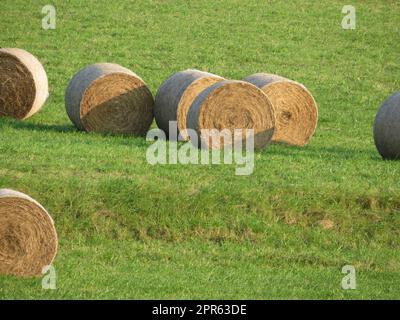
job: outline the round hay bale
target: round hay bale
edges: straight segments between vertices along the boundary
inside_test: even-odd
[[[44,208],[37,202],[25,194],[15,191],[7,189],[0,189],[0,274],[6,275],[25,276],[23,277],[41,275],[43,267],[50,265],[55,257],[57,250],[57,236],[53,220]]]
[[[378,151],[384,159],[400,159],[400,91],[391,96],[383,103],[376,116],[374,123],[374,129],[373,131],[375,144]]]
[[[276,126],[274,135],[271,141],[282,142],[292,145],[303,146],[307,143],[314,133],[316,129],[318,117],[318,107],[312,95],[304,85],[288,79],[275,75],[261,73],[248,76],[244,80],[255,85],[265,92],[272,103],[275,111],[276,119]]]
[[[187,128],[195,130],[200,138],[198,142],[202,142],[205,147],[210,148],[219,148],[232,144],[224,140],[215,140],[211,131],[210,135],[204,135],[204,129],[208,130],[215,129],[220,132],[226,129],[230,132],[233,145],[249,136],[247,129],[254,129],[254,145],[257,149],[265,147],[270,141],[274,132],[275,120],[274,111],[271,103],[265,94],[257,87],[247,82],[231,80],[224,80],[214,84],[202,91],[194,101],[189,110],[187,120]],[[242,129],[243,134],[240,136],[235,134],[236,129]]]
[[[68,116],[78,129],[90,132],[142,135],[146,134],[153,120],[153,110],[154,100],[150,91],[142,79],[130,70],[116,64],[106,63],[100,63],[87,66],[76,74],[69,83],[65,95],[65,105]]]
[[[40,110],[49,95],[48,88],[48,81],[46,73],[42,65],[36,57],[24,50],[16,48],[2,48],[0,51],[0,116],[9,116],[20,120],[28,118]]]
[[[177,121],[178,131],[175,136],[177,137],[180,132],[182,139],[189,139],[186,130],[187,114],[190,107],[196,97],[205,89],[213,84],[223,80],[222,77],[209,73],[192,69],[188,69],[174,74],[165,81],[162,84],[156,94],[154,112],[157,125],[161,129],[169,136],[169,121]]]

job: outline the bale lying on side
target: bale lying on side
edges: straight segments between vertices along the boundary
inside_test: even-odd
[[[18,119],[25,119],[30,117],[41,109],[48,96],[48,81],[46,73],[41,63],[31,54],[24,50],[16,48],[4,48],[0,50],[0,116],[9,116]]]
[[[383,103],[376,116],[374,124],[374,140],[378,151],[384,159],[400,159],[400,91],[391,96]]]
[[[178,130],[182,137],[187,140],[188,136],[186,130],[187,113],[192,103],[199,93],[211,85],[223,80],[223,78],[219,76],[209,73],[197,70],[189,69],[174,74],[161,85],[157,93],[155,100],[155,105],[154,109],[156,124],[169,136],[169,121],[177,121]],[[176,133],[176,137],[178,137],[178,133]]]
[[[25,194],[15,191],[7,189],[0,189],[0,274],[6,275],[25,276],[32,276],[41,275],[43,267],[51,265],[57,251],[57,236],[53,221],[45,209],[37,202]]]
[[[304,146],[309,140],[316,130],[318,115],[318,110],[317,105],[311,93],[301,84],[291,80],[275,75],[260,73],[246,77],[244,80],[253,84],[263,90],[273,104],[276,117],[276,126],[274,135],[272,141],[283,142],[292,145]]]
[[[241,81],[223,80],[205,89],[194,101],[189,110],[187,120],[187,127],[196,131],[201,141],[206,148],[221,148],[236,143],[241,140],[245,140],[248,135],[247,129],[254,129],[254,140],[255,148],[264,148],[270,141],[274,132],[275,118],[273,108],[271,103],[263,92],[255,86],[247,82]],[[216,140],[213,136],[212,129],[216,129],[219,133],[227,130],[231,133],[230,137],[232,141],[225,141],[225,139]],[[234,131],[242,128],[243,135],[236,135]],[[203,133],[208,130],[208,134]]]
[[[154,102],[152,94],[142,79],[131,71],[119,65],[107,63],[101,63],[88,66],[76,74],[70,82],[67,88],[65,96],[65,103],[68,116],[78,129],[88,131],[107,133],[145,135],[153,120],[153,108]]]

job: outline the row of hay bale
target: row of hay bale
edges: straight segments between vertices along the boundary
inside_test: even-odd
[[[317,105],[312,95],[302,84],[279,76],[261,73],[248,76],[242,81],[228,80],[216,75],[196,70],[187,70],[175,73],[162,84],[157,93],[155,100],[144,81],[132,71],[116,64],[102,63],[88,66],[76,74],[69,83],[65,96],[65,104],[68,115],[78,129],[88,131],[144,135],[150,127],[154,117],[158,126],[169,134],[169,121],[177,121],[178,133],[184,139],[190,139],[187,128],[199,133],[204,129],[254,129],[256,147],[262,147],[273,141],[302,146],[306,144],[312,136],[316,128],[318,115]],[[9,116],[19,119],[26,119],[38,112],[45,102],[49,94],[47,75],[41,63],[30,53],[22,49],[0,49],[0,116]],[[389,98],[383,105],[376,116],[374,127],[374,139],[378,150],[383,158],[400,159],[400,140],[397,135],[400,130],[400,92]]]
[[[108,133],[143,135],[147,132],[155,116],[156,124],[169,135],[169,121],[177,121],[179,133],[183,139],[190,139],[186,129],[191,129],[200,134],[203,129],[231,130],[238,129],[254,129],[256,147],[263,147],[273,140],[295,145],[305,145],[315,131],[318,113],[315,101],[309,91],[301,84],[275,75],[265,74],[254,74],[241,81],[231,80],[209,73],[196,70],[187,70],[175,73],[162,84],[157,93],[155,100],[145,83],[139,76],[130,70],[115,64],[101,63],[88,66],[77,73],[69,83],[65,95],[65,103],[67,114],[76,127],[81,130]],[[7,115],[19,119],[26,119],[39,111],[48,96],[48,83],[45,70],[38,60],[31,54],[21,49],[0,49],[0,80],[2,84],[0,100],[0,115]]]

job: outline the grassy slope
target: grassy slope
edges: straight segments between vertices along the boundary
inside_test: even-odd
[[[400,234],[399,163],[382,161],[374,148],[371,131],[375,112],[383,100],[400,87],[399,43],[400,5],[395,1],[352,1],[357,10],[357,31],[345,31],[340,27],[342,1],[318,3],[314,1],[103,1],[54,1],[58,10],[57,30],[42,31],[40,10],[47,1],[2,0],[0,15],[0,45],[4,47],[23,47],[37,55],[45,65],[50,81],[51,95],[42,112],[31,119],[20,123],[6,119],[0,120],[0,186],[18,189],[31,195],[46,206],[55,219],[60,238],[60,248],[55,264],[58,274],[58,290],[52,292],[40,290],[40,279],[23,280],[0,276],[0,298],[351,298],[400,298]],[[64,112],[63,94],[69,79],[80,68],[88,64],[102,61],[115,62],[133,69],[145,79],[154,93],[165,78],[175,71],[193,67],[238,79],[255,72],[266,71],[280,74],[302,82],[313,92],[320,108],[320,118],[317,133],[306,148],[297,148],[275,145],[257,154],[254,174],[247,177],[234,176],[234,166],[151,166],[146,163],[145,155],[148,144],[141,138],[106,136],[76,132]],[[341,290],[341,267],[346,264],[355,264],[358,274],[357,291]],[[325,230],[320,224],[325,220],[331,220],[335,227]]]

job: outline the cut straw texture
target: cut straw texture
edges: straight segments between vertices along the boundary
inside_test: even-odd
[[[48,81],[46,73],[42,65],[35,56],[24,50],[16,48],[2,48],[0,51],[0,116],[7,116],[22,120],[30,117],[40,110],[49,95],[48,90]]]
[[[384,159],[400,159],[400,91],[391,96],[383,103],[376,116],[374,124],[374,140],[378,151]]]
[[[193,69],[188,69],[174,74],[165,81],[163,83],[156,94],[154,112],[157,125],[161,129],[169,136],[170,135],[169,126],[170,121],[177,121],[178,132],[173,132],[171,136],[177,138],[179,133],[183,139],[188,139],[188,136],[186,132],[187,116],[188,111],[195,98],[205,89],[213,84],[223,80],[223,78],[217,75]]]
[[[26,277],[31,276],[41,275],[43,268],[51,264],[57,252],[57,236],[53,220],[44,208],[37,202],[25,194],[15,191],[7,189],[0,189],[0,274]]]
[[[101,63],[88,66],[76,74],[70,82],[67,88],[65,96],[65,105],[69,117],[78,129],[90,132],[143,135],[147,132],[154,118],[153,113],[154,100],[150,91],[142,79],[132,71],[116,64],[106,63]]]
[[[187,128],[195,131],[200,138],[197,143],[202,143],[202,147],[214,149],[215,148],[222,148],[247,139],[250,131],[245,129],[252,129],[254,134],[254,148],[264,148],[270,141],[274,132],[275,118],[273,108],[271,103],[265,94],[255,86],[247,82],[230,80],[224,80],[214,84],[203,91],[195,99],[189,110],[187,120]],[[220,133],[224,130],[230,132],[231,141],[223,139],[216,139],[213,135],[213,128]],[[242,130],[243,135],[237,135],[235,130]],[[196,144],[192,139],[192,143]]]
[[[248,76],[244,80],[253,84],[265,92],[274,107],[276,118],[276,126],[274,135],[271,140],[292,145],[303,146],[310,140],[316,129],[318,117],[318,107],[312,95],[303,84],[275,75],[263,73],[259,73]]]

